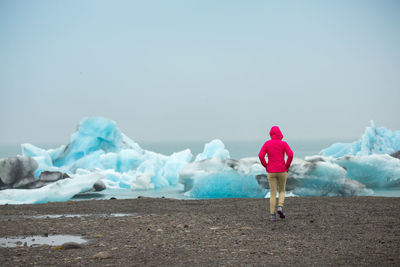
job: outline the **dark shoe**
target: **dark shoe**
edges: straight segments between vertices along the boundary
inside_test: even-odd
[[[278,215],[279,213],[280,218],[283,218],[281,219],[285,218],[285,215],[283,211],[283,207],[279,206],[277,210]]]
[[[276,222],[276,214],[270,214],[270,221],[272,222]]]

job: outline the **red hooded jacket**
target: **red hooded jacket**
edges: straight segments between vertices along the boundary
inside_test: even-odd
[[[283,136],[278,126],[273,126],[270,131],[271,140],[265,142],[260,151],[258,155],[262,165],[265,167],[268,173],[287,172],[290,166],[293,159],[293,153],[291,149],[287,143],[282,140]],[[266,162],[265,157],[266,153],[268,158],[268,163]],[[285,152],[287,156],[287,160],[285,164]]]

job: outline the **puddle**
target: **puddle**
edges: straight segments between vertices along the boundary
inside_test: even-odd
[[[29,216],[24,216],[24,218],[41,219],[48,218],[52,219],[63,218],[73,218],[92,217],[119,217],[134,216],[138,216],[138,214],[134,213],[113,213],[111,214],[49,214],[45,215]]]
[[[0,220],[9,220],[28,219],[48,219],[69,218],[73,218],[94,217],[120,217],[133,216],[135,217],[139,215],[136,213],[112,213],[110,214],[56,214],[36,215],[25,215],[17,216],[19,215],[2,216],[1,215]]]
[[[52,235],[50,236],[38,236],[16,237],[12,237],[0,238],[0,247],[22,247],[20,246],[34,247],[44,245],[59,246],[67,242],[74,242],[80,244],[88,242],[80,236],[66,235]]]

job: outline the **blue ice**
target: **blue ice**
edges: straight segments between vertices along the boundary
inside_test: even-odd
[[[347,155],[351,155],[362,156],[374,154],[390,154],[400,150],[400,131],[392,131],[383,127],[376,127],[374,122],[370,121],[370,126],[366,128],[365,132],[360,139],[354,142],[350,143],[336,143],[325,149],[320,152],[321,155],[327,156],[331,156],[336,158],[341,157]]]
[[[37,161],[39,166],[35,174],[37,178],[43,170],[60,171],[68,174],[73,179],[65,179],[41,188],[26,190],[16,189],[0,191],[0,203],[41,203],[49,201],[64,201],[81,192],[89,190],[100,178],[107,189],[146,190],[175,187],[180,184],[184,186],[183,195],[194,198],[262,197],[269,193],[265,170],[256,157],[235,160],[230,158],[229,151],[221,140],[215,139],[206,144],[203,151],[194,157],[189,149],[177,152],[170,155],[164,155],[143,149],[120,131],[115,122],[104,118],[84,118],[79,124],[77,130],[71,137],[68,145],[48,150],[42,149],[30,144],[21,144],[22,155],[31,157]],[[310,196],[329,196],[372,195],[375,188],[400,188],[400,160],[387,155],[400,149],[400,131],[394,132],[383,127],[377,128],[372,121],[370,126],[359,140],[350,144],[334,144],[317,155],[307,157],[303,160],[295,158],[288,174],[287,195]]]

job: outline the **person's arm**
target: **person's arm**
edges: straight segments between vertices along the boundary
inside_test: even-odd
[[[267,148],[266,149],[266,144],[265,142],[261,149],[258,155],[259,158],[262,165],[266,168],[267,168],[267,163],[265,159],[266,152]]]
[[[285,165],[286,165],[287,170],[289,170],[291,164],[293,159],[293,152],[288,144],[285,141],[285,151],[287,155],[287,157],[288,157]]]

